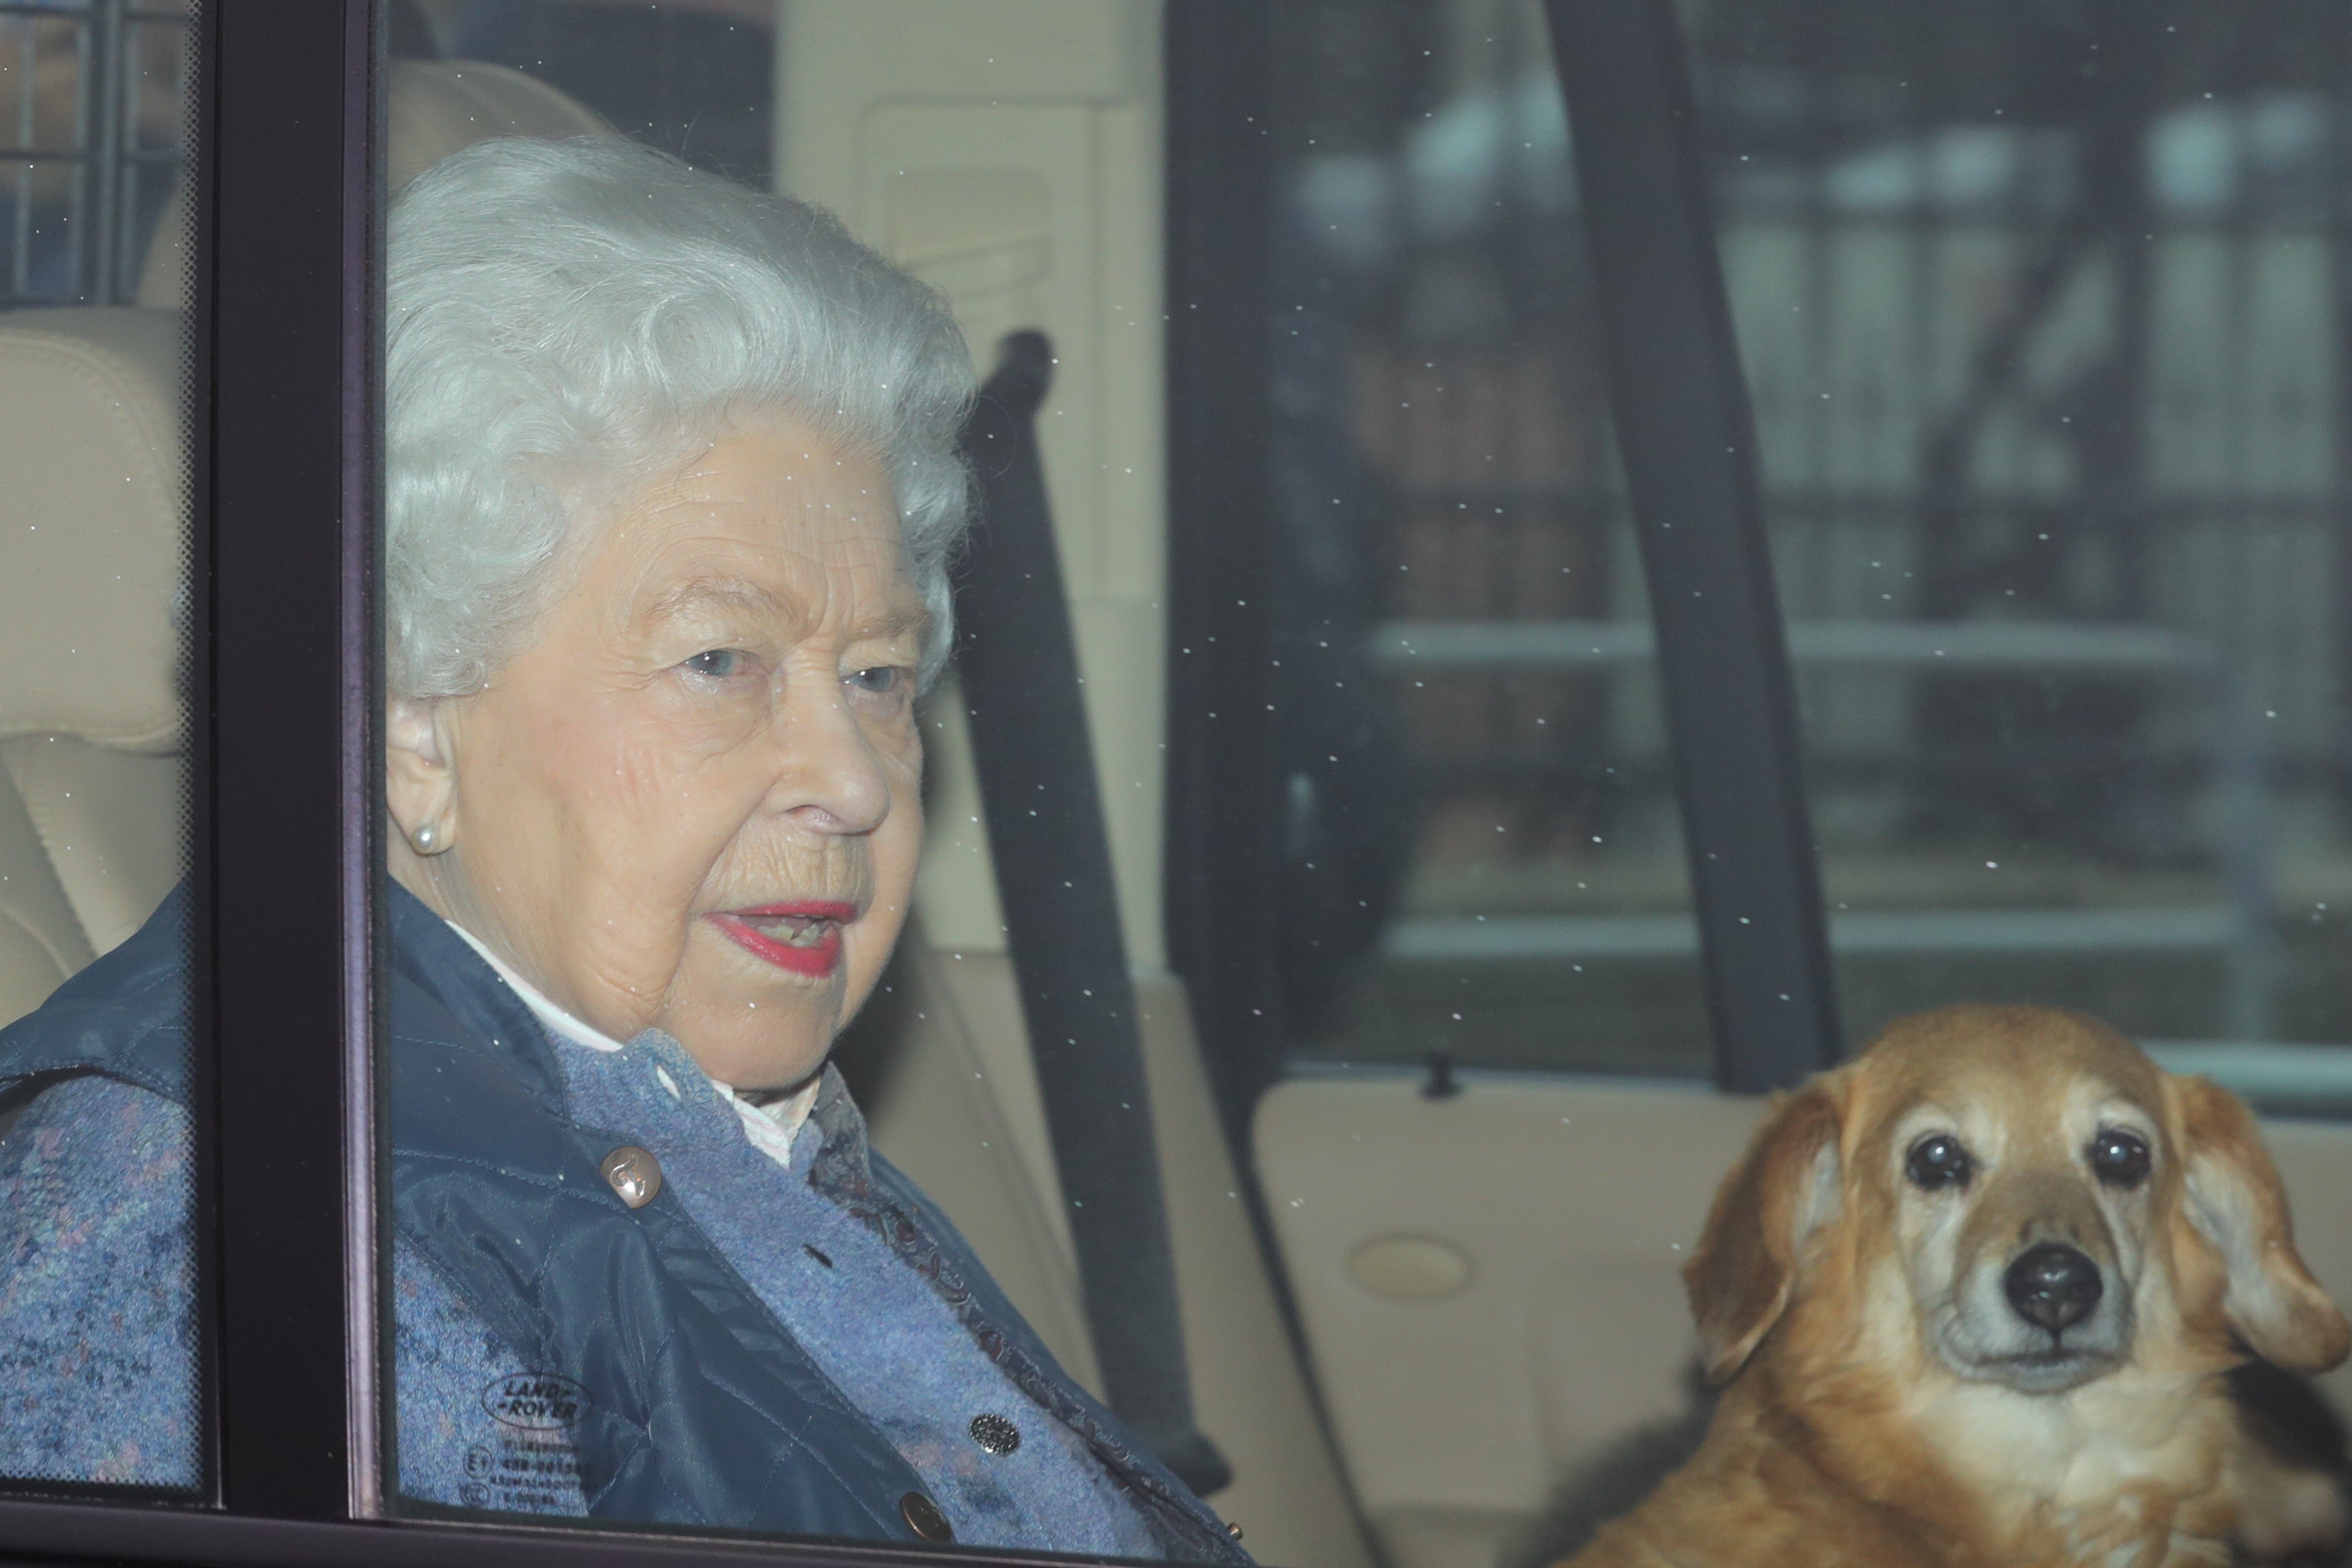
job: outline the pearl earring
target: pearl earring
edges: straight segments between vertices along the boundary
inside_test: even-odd
[[[409,837],[415,851],[420,855],[430,855],[436,853],[441,846],[439,834],[431,823],[419,825]]]

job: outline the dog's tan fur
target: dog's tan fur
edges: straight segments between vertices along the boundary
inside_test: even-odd
[[[2165,1074],[2120,1035],[2089,1018],[2042,1008],[1958,1006],[1895,1023],[1858,1058],[1778,1101],[1718,1193],[1685,1277],[1709,1376],[1729,1384],[1700,1451],[1636,1510],[1604,1529],[1573,1567],[1972,1568],[2144,1568],[2221,1562],[2286,1525],[2273,1499],[2284,1478],[2246,1440],[2221,1374],[2252,1350],[2284,1368],[2319,1371],[2344,1359],[2352,1330],[2296,1256],[2284,1192],[2249,1110],[2210,1082]],[[1990,1321],[1984,1274],[2042,1240],[2071,1244],[2100,1264],[2110,1298],[2077,1332],[2107,1336],[2082,1365],[2051,1352],[1994,1353],[2019,1327]],[[2153,1167],[2137,1188],[2121,1192],[2094,1177],[2084,1153],[2095,1132],[2115,1124],[2146,1138]],[[1922,1191],[1904,1175],[1907,1152],[1938,1131],[1958,1137],[1976,1156],[1966,1190]]]

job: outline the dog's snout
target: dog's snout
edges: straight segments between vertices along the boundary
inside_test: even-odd
[[[2092,1258],[2074,1247],[2058,1243],[2044,1243],[2029,1248],[2011,1264],[2003,1279],[2008,1300],[2021,1316],[2054,1334],[2087,1318],[2097,1305],[2104,1289],[2100,1269]]]

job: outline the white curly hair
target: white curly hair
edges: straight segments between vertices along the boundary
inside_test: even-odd
[[[879,456],[893,485],[910,574],[932,616],[919,676],[926,687],[944,663],[952,637],[948,568],[970,519],[970,484],[955,442],[973,386],[966,346],[941,298],[856,241],[826,212],[725,180],[618,137],[488,140],[446,158],[408,184],[391,207],[387,240],[385,628],[389,687],[398,695],[426,700],[480,690],[525,640],[572,529],[621,511],[644,482],[690,457],[736,409],[782,405],[837,443]]]

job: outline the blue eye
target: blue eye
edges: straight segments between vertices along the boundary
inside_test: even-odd
[[[684,661],[683,668],[711,679],[725,679],[741,673],[749,657],[740,649],[719,648],[702,651]]]
[[[897,667],[877,667],[856,671],[847,677],[848,682],[862,691],[877,695],[890,695],[900,689],[908,672]]]

